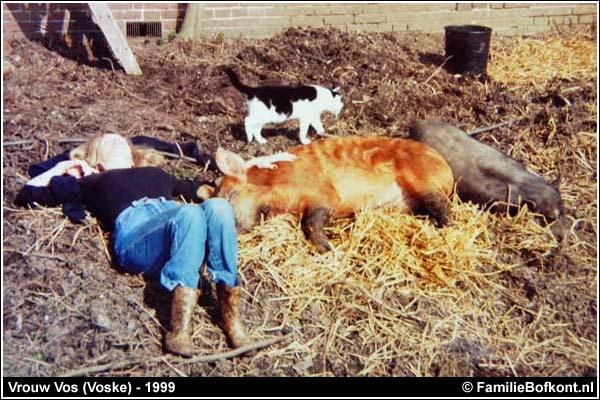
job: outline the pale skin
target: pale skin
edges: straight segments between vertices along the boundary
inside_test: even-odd
[[[43,173],[28,181],[26,185],[40,187],[49,185],[51,179],[56,176],[60,176],[66,174],[73,176],[78,179],[91,174],[100,172],[97,169],[90,167],[88,163],[82,160],[67,160],[58,163],[55,167]]]
[[[59,162],[56,166],[42,174],[41,174],[26,183],[31,186],[48,186],[52,177],[67,174],[73,176],[78,179],[92,174],[107,170],[119,168],[129,168],[133,167],[133,157],[130,146],[122,136],[115,134],[107,134],[100,143],[98,150],[98,164],[94,167],[90,166],[85,160],[70,160]]]

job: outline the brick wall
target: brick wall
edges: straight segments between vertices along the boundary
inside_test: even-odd
[[[3,36],[8,38],[23,36],[34,38],[50,36],[63,36],[67,33],[84,33],[93,27],[89,14],[89,9],[86,3],[3,3]],[[139,21],[161,21],[163,28],[163,36],[168,36],[170,32],[177,32],[184,16],[187,5],[183,3],[110,3],[109,7],[121,30],[125,33],[125,23]]]
[[[307,3],[206,3],[204,7],[201,34],[210,36],[221,32],[229,37],[240,35],[255,37],[267,36],[285,29],[290,26],[333,26],[345,31],[410,31],[443,32],[443,27],[452,24],[479,24],[492,27],[497,34],[526,34],[551,30],[554,25],[580,25],[597,26],[597,5],[590,3],[409,3],[404,4],[352,3],[313,4]]]
[[[537,33],[551,30],[554,26],[569,25],[581,25],[596,30],[598,10],[596,3],[409,3],[403,4],[379,3],[203,3],[202,18],[198,35],[210,37],[221,33],[227,36],[264,37],[284,30],[289,26],[335,27],[345,31],[409,31],[442,32],[444,26],[452,24],[480,24],[493,28],[495,33],[508,35]],[[75,30],[85,31],[90,25],[85,3],[43,3],[11,4],[3,3],[3,33],[5,38],[23,35],[34,37],[53,35]],[[124,30],[126,21],[163,21],[163,37],[178,30],[185,14],[186,3],[112,3],[108,5],[120,27]]]

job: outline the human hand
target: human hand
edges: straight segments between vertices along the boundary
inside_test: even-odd
[[[64,165],[62,168],[64,168],[63,174],[67,174],[73,176],[78,179],[95,173],[99,173],[98,169],[93,168],[86,162],[82,160],[69,160],[67,161],[63,161]]]
[[[43,173],[28,181],[27,185],[40,187],[49,185],[51,179],[56,176],[60,176],[66,174],[73,176],[78,179],[93,173],[98,173],[98,171],[82,160],[66,160],[58,163],[51,169]]]
[[[99,173],[99,171],[91,167],[88,163],[83,160],[77,159],[73,160],[68,160],[57,163],[55,167],[49,171],[54,171],[53,174],[55,176],[67,174],[79,179],[85,176],[95,173]]]
[[[297,157],[296,155],[286,152],[280,152],[269,156],[256,157],[247,161],[245,166],[248,168],[252,166],[255,166],[262,169],[278,169],[276,162],[289,162],[294,161]]]

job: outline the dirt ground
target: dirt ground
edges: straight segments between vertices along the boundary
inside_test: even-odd
[[[431,34],[348,34],[335,30],[291,29],[272,38],[259,40],[203,40],[192,42],[142,43],[132,46],[144,75],[135,78],[113,68],[105,61],[83,63],[65,57],[35,42],[13,40],[10,59],[16,70],[4,78],[3,154],[3,314],[4,374],[8,376],[53,376],[82,368],[136,360],[125,367],[109,368],[89,375],[167,376],[186,375],[222,376],[487,375],[596,375],[597,287],[597,161],[597,79],[558,77],[547,82],[514,85],[490,79],[453,75],[438,67],[443,61],[443,36]],[[222,71],[222,66],[233,66],[247,84],[267,83],[336,85],[342,88],[345,106],[338,119],[328,115],[323,122],[329,135],[371,135],[406,136],[410,120],[437,117],[467,131],[514,119],[514,123],[481,134],[477,138],[507,153],[551,182],[559,176],[571,233],[561,249],[540,256],[525,249],[505,256],[521,266],[499,277],[519,303],[552,312],[542,331],[529,331],[533,341],[552,349],[534,360],[525,357],[494,363],[472,361],[483,354],[468,342],[457,341],[437,347],[438,361],[417,366],[395,357],[370,370],[360,361],[378,350],[347,338],[346,353],[323,359],[329,343],[310,328],[318,317],[308,312],[291,321],[281,316],[278,287],[247,300],[262,285],[245,270],[244,320],[255,336],[270,337],[289,333],[292,337],[254,355],[205,363],[183,364],[174,356],[167,362],[155,360],[162,354],[163,326],[168,328],[169,298],[155,282],[119,272],[108,255],[105,235],[91,217],[78,226],[65,219],[60,208],[25,210],[13,206],[14,197],[27,179],[28,165],[65,151],[71,144],[59,143],[60,139],[88,137],[111,130],[130,136],[141,134],[171,141],[197,141],[205,152],[213,153],[219,145],[249,157],[279,151],[298,144],[297,123],[269,126],[264,132],[268,145],[244,142],[245,99],[231,87]],[[195,321],[195,342],[208,354],[229,350],[222,333],[215,325],[215,298],[205,291]],[[214,174],[183,160],[173,160],[168,168],[186,176],[200,175],[215,178]],[[416,311],[424,321],[437,318],[430,307]],[[500,307],[508,314],[514,311],[514,303],[499,297]],[[532,318],[526,313],[515,316],[525,331]],[[493,38],[497,46],[512,46],[511,38]],[[519,337],[511,343],[494,344],[505,349],[519,348]]]

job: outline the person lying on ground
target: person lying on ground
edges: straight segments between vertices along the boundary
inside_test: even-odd
[[[116,134],[97,135],[71,153],[72,159],[52,173],[67,173],[77,180],[78,192],[75,197],[102,225],[112,231],[114,256],[120,267],[127,272],[158,278],[162,287],[172,293],[170,329],[165,338],[165,350],[189,358],[197,352],[191,337],[191,321],[200,293],[198,288],[201,268],[206,258],[208,272],[216,286],[222,327],[232,347],[237,348],[251,342],[240,319],[239,304],[241,291],[237,271],[238,246],[234,214],[229,203],[223,198],[208,198],[203,191],[212,188],[207,182],[178,179],[152,164],[161,162],[150,150],[134,149],[123,136]],[[292,159],[284,153],[281,157],[269,156],[252,161],[259,166],[272,169],[270,162]],[[42,186],[54,178],[47,176],[36,183],[49,192],[51,188]],[[56,201],[53,193],[46,193],[39,199]],[[174,200],[180,197],[195,204],[182,204]]]

